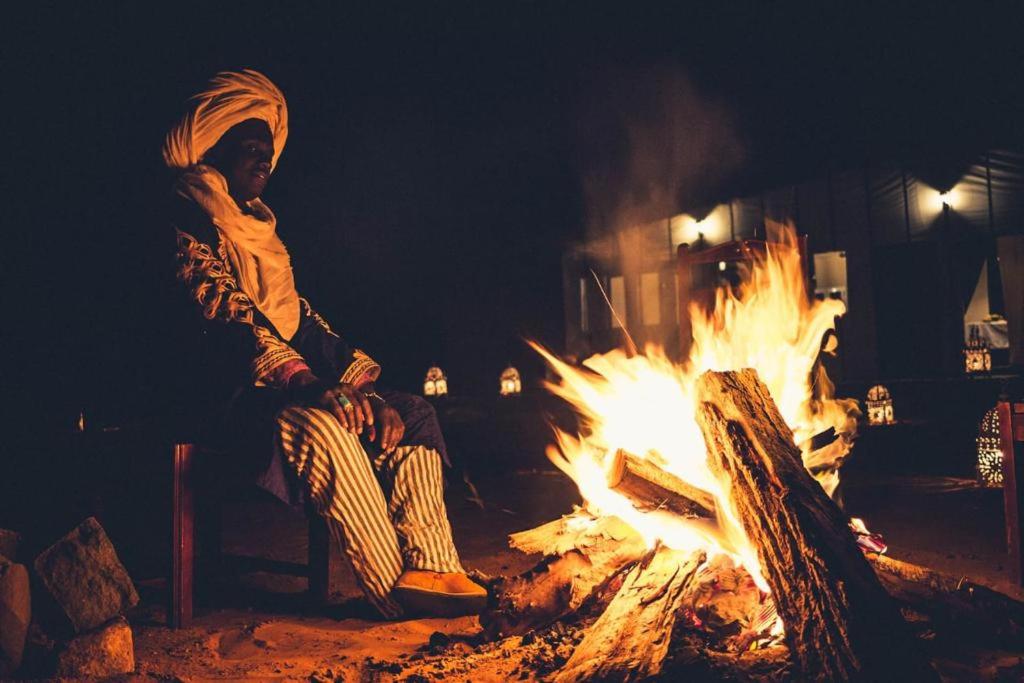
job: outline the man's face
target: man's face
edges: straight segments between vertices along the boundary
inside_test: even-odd
[[[260,196],[266,187],[271,171],[271,163],[274,152],[272,135],[266,122],[258,119],[249,119],[228,130],[206,156],[211,164],[223,174],[227,181],[230,195],[238,202],[247,202]]]

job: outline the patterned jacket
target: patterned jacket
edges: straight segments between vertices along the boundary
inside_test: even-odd
[[[250,387],[282,388],[297,371],[309,369],[318,377],[352,383],[358,386],[374,381],[380,373],[380,366],[365,353],[348,345],[311,306],[307,300],[300,297],[300,325],[292,339],[284,339],[240,288],[216,228],[206,213],[194,203],[176,196],[171,207],[171,221],[177,234],[176,279],[185,288],[192,319],[198,322],[198,342],[189,346],[195,350],[193,373],[201,377],[206,399],[227,399]]]
[[[278,391],[294,373],[307,368],[322,379],[337,379],[360,387],[379,378],[380,366],[364,352],[350,347],[304,299],[300,298],[300,325],[293,338],[285,340],[240,288],[209,216],[193,203],[175,196],[170,214],[177,237],[177,276],[185,320],[180,321],[177,337],[181,339],[180,375],[172,383],[188,392],[182,408],[187,419],[198,425],[200,442],[221,449],[229,458],[214,459],[223,472],[242,472],[255,476],[255,483],[287,503],[297,505],[304,501],[304,490],[285,465],[279,450],[267,447],[272,443],[272,417],[283,405],[285,392]],[[447,464],[447,450],[433,407],[421,397],[378,388],[387,403],[398,411],[406,427],[402,445],[422,445],[438,451]],[[363,435],[363,446],[369,455],[377,453],[377,446]]]

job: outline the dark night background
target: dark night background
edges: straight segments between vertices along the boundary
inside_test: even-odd
[[[161,331],[163,288],[171,274],[172,236],[159,211],[171,181],[158,155],[164,133],[180,116],[186,99],[219,69],[256,68],[276,82],[288,97],[291,136],[265,198],[278,214],[280,231],[293,256],[299,288],[345,337],[378,357],[391,384],[414,390],[430,363],[443,365],[455,392],[494,394],[499,371],[511,360],[534,382],[543,370],[521,338],[534,338],[559,349],[563,333],[560,257],[565,243],[582,236],[588,214],[582,179],[594,166],[607,169],[606,197],[624,191],[625,128],[644,119],[645,94],[631,92],[631,83],[670,88],[687,78],[700,101],[712,103],[742,150],[742,162],[723,175],[691,172],[692,186],[671,189],[681,198],[710,201],[860,161],[938,155],[954,158],[1020,139],[1022,45],[1019,17],[1003,5],[837,6],[737,3],[718,10],[685,3],[545,3],[319,6],[115,3],[37,3],[5,12],[4,81],[4,386],[9,418],[18,426],[67,424],[80,406],[95,415],[144,414],[159,402],[169,348]]]

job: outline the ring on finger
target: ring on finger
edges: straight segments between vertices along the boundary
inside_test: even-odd
[[[352,404],[350,400],[345,396],[340,394],[336,396],[336,400],[339,404],[344,410],[352,410]]]

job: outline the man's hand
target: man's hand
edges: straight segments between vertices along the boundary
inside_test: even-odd
[[[405,426],[397,410],[385,403],[381,403],[377,408],[376,416],[377,420],[377,427],[371,427],[370,438],[372,442],[379,435],[380,439],[379,444],[382,450],[387,453],[391,452],[401,441],[404,435]]]
[[[342,427],[355,434],[361,434],[365,426],[372,429],[375,418],[368,401],[364,394],[349,383],[328,384],[323,382],[307,371],[301,371],[288,384],[297,400],[308,405],[326,410],[334,415]]]
[[[374,421],[374,415],[367,399],[363,393],[352,385],[347,383],[340,383],[328,389],[318,397],[319,406],[332,412],[344,428],[355,434],[362,434],[365,425],[372,428]]]

